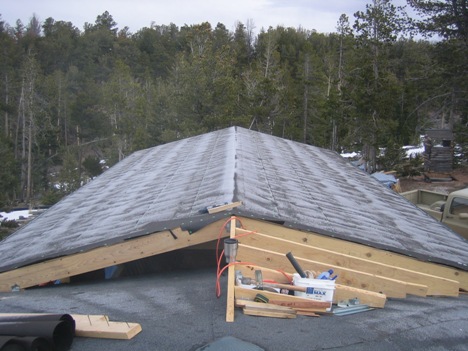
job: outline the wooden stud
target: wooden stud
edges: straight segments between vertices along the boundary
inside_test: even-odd
[[[228,268],[228,282],[227,295],[226,318],[226,322],[233,322],[234,320],[235,293],[234,286],[235,288],[235,266],[231,264]],[[236,218],[232,216],[230,224],[230,238],[235,238],[236,224]]]

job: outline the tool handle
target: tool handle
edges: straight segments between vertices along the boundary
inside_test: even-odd
[[[296,260],[291,252],[287,252],[286,256],[295,269],[297,273],[302,277],[300,278],[307,278],[306,274],[305,273],[302,269],[298,262]]]
[[[293,291],[307,292],[307,287],[296,286],[288,284],[270,283],[264,283],[263,285],[267,287],[282,289],[285,289]]]

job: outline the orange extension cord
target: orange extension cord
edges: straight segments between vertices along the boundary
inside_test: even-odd
[[[244,229],[242,222],[236,217],[231,217],[224,223],[220,230],[218,234],[218,238],[217,242],[216,251],[217,271],[216,286],[215,292],[218,299],[221,295],[220,278],[223,272],[229,267],[235,265],[242,265],[259,266],[255,264],[248,262],[236,262],[230,263],[225,266],[221,269],[221,265],[222,259],[224,255],[224,248],[219,255],[219,247],[221,239],[222,232],[225,230],[227,225],[232,219],[239,220],[242,229]],[[288,274],[281,270],[275,270],[284,275],[292,285],[292,278]],[[255,230],[247,233],[235,236],[235,238],[238,238],[249,235],[256,234]],[[274,281],[270,281],[264,280],[267,282],[275,283]]]

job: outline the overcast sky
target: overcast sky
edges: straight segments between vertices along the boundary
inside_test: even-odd
[[[150,27],[152,21],[157,25],[174,23],[178,26],[197,24],[207,21],[214,27],[219,22],[224,24],[228,30],[233,31],[238,20],[246,25],[249,20],[253,21],[256,33],[262,28],[281,26],[315,30],[321,33],[335,32],[339,17],[343,13],[348,14],[351,24],[354,20],[353,14],[357,11],[365,10],[366,0],[78,0],[0,0],[0,12],[2,20],[14,27],[18,18],[26,25],[34,13],[42,23],[46,18],[51,17],[56,21],[60,20],[70,22],[81,30],[86,22],[94,24],[97,16],[107,11],[111,14],[119,29],[126,26],[130,28],[130,32],[134,33],[144,27]],[[406,0],[393,0],[394,5],[404,5]]]

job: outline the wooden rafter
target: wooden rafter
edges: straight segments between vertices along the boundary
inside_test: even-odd
[[[303,244],[307,244],[324,249],[379,263],[414,271],[459,282],[459,288],[468,291],[468,272],[456,268],[430,262],[419,260],[411,257],[364,245],[309,232],[304,232],[284,227],[284,226],[258,220],[243,218],[241,223],[250,231],[255,231],[266,234],[272,237],[280,238]]]
[[[5,272],[0,274],[0,291],[6,292],[11,290],[13,286],[25,288],[43,283],[92,271],[119,264],[144,258],[206,242],[216,240],[220,228],[224,221],[217,221],[192,234],[179,228],[168,231],[164,231],[125,241],[117,244],[101,247],[87,251],[46,261]],[[221,236],[227,236],[226,232]]]
[[[361,258],[313,246],[311,243],[303,244],[292,241],[274,237],[258,233],[244,236],[240,239],[241,243],[257,248],[268,247],[270,250],[280,252],[286,247],[294,253],[295,257],[309,259],[320,262],[331,267],[344,267],[355,270],[406,282],[408,294],[421,296],[430,295],[458,296],[459,285],[458,281],[418,272],[411,270]],[[237,233],[241,235],[251,233],[250,231],[237,229]],[[427,286],[427,289],[421,288],[421,286]]]

